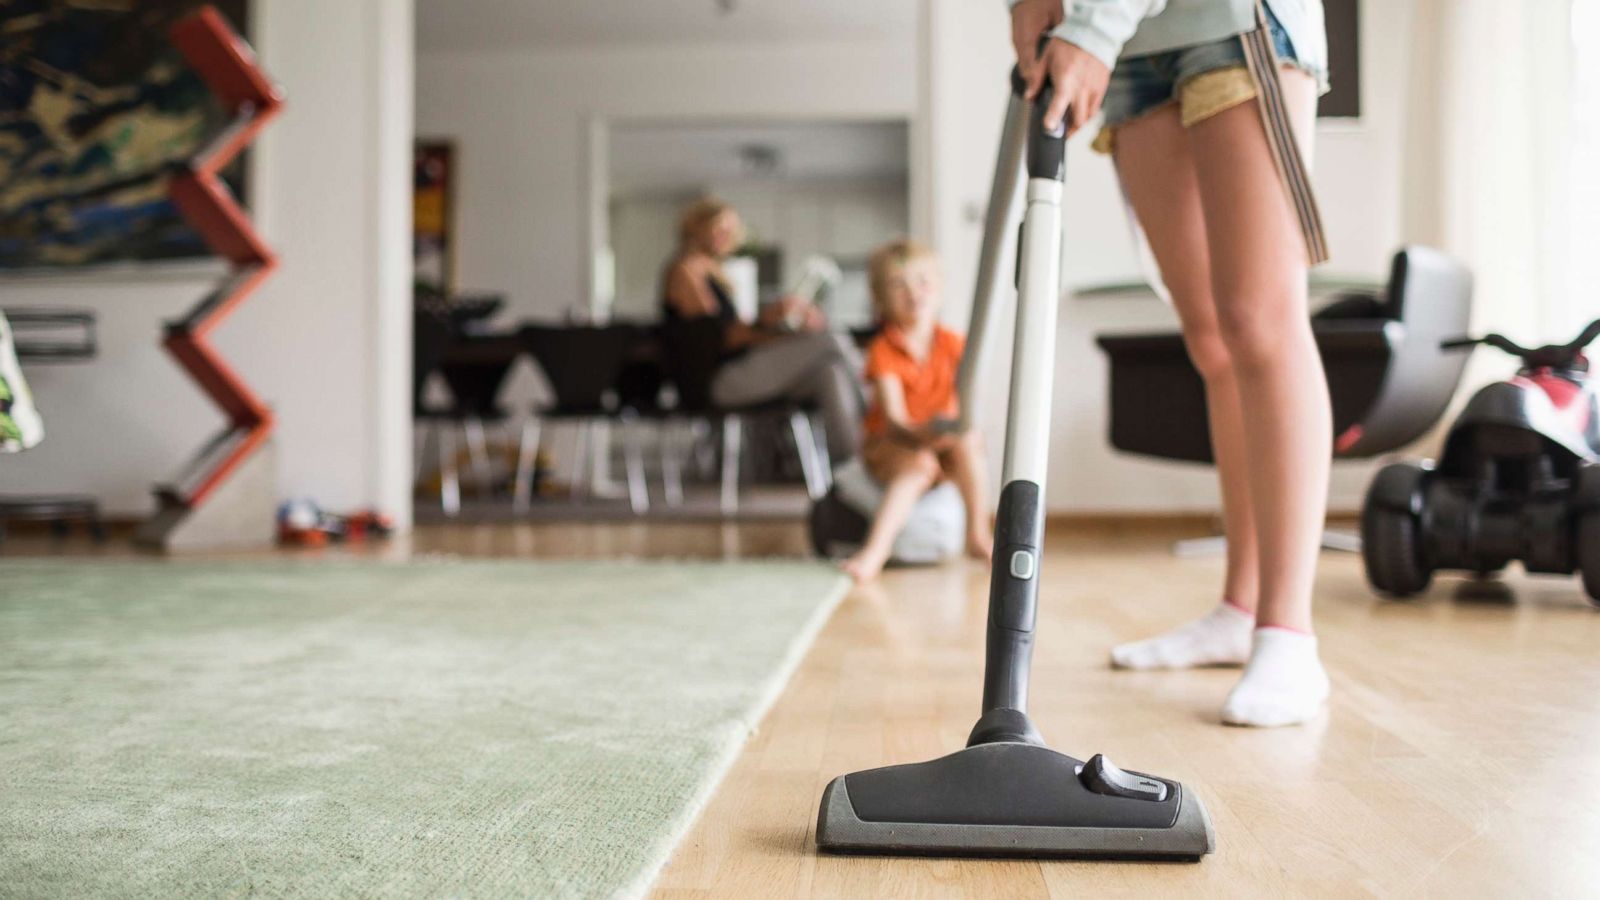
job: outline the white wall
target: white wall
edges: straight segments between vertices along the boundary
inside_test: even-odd
[[[410,166],[411,0],[355,0],[333,4],[302,0],[256,0],[253,38],[259,57],[288,97],[284,111],[257,143],[251,159],[255,221],[281,257],[281,268],[215,335],[216,344],[237,370],[276,410],[280,494],[311,497],[333,510],[375,505],[409,523]],[[30,452],[0,461],[0,491],[89,491],[99,495],[108,513],[142,515],[153,507],[148,488],[173,474],[197,446],[223,423],[220,416],[158,346],[161,323],[191,306],[213,284],[215,268],[204,265],[0,280],[0,303],[10,306],[75,306],[93,308],[100,316],[101,356],[89,365],[28,368],[27,374],[46,416],[47,441]]]
[[[1046,501],[1053,512],[1217,510],[1216,482],[1209,468],[1141,460],[1116,454],[1107,443],[1105,360],[1092,341],[1100,332],[1175,329],[1175,317],[1157,300],[1069,298],[1072,287],[1132,278],[1138,270],[1112,165],[1087,147],[1093,125],[1074,138],[1068,157],[1063,278],[1069,293],[1060,315],[1051,472]],[[1007,91],[1005,78],[1012,61],[1007,19],[994,5],[960,0],[925,0],[925,48],[918,65],[924,79],[922,144],[912,154],[926,154],[927,234],[944,257],[951,285],[946,317],[959,324],[966,319]],[[1411,0],[1394,4],[1367,3],[1363,13],[1364,116],[1359,123],[1323,123],[1319,130],[1314,173],[1334,255],[1326,271],[1382,276],[1389,255],[1401,242],[1403,148],[1406,130],[1407,27]],[[998,469],[1008,356],[995,354],[987,397],[989,445]],[[1336,464],[1330,503],[1335,510],[1357,508],[1370,471],[1368,464]],[[1009,338],[1010,320],[1000,326]]]
[[[588,290],[585,231],[588,222],[590,129],[616,121],[793,119],[874,120],[910,118],[917,106],[912,34],[902,41],[886,42],[608,46],[520,52],[424,53],[417,59],[417,134],[455,140],[459,171],[458,213],[461,288],[506,292],[508,317],[552,317],[587,302]]]

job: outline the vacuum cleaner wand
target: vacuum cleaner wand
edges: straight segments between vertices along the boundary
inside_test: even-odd
[[[818,822],[818,847],[834,852],[1195,860],[1214,849],[1214,833],[1202,803],[1177,782],[1120,769],[1098,754],[1085,763],[1049,749],[1026,712],[1040,570],[1060,270],[1061,210],[1065,152],[1065,132],[1041,127],[1051,94],[1048,84],[1029,109],[1020,75],[1013,70],[1011,97],[987,221],[966,360],[959,375],[963,424],[970,423],[989,325],[1005,287],[997,275],[1026,160],[1026,206],[1018,245],[1017,306],[1001,494],[997,512],[991,581],[982,713],[963,750],[929,762],[869,770],[836,777],[824,791]]]

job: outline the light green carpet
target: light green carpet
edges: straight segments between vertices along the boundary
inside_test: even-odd
[[[368,563],[0,563],[0,896],[350,896],[610,896],[642,893],[844,589],[833,569],[808,563],[546,563],[441,561],[399,565]]]

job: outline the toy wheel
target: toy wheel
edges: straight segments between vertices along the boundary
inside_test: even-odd
[[[1421,546],[1419,517],[1409,510],[1398,510],[1376,498],[1383,480],[1393,484],[1406,483],[1412,489],[1421,484],[1422,468],[1404,464],[1397,464],[1381,474],[1364,506],[1361,525],[1362,555],[1368,582],[1379,594],[1399,598],[1410,597],[1425,590],[1431,582],[1433,570],[1425,561]]]
[[[1593,602],[1600,606],[1600,506],[1594,506],[1594,498],[1600,498],[1600,464],[1586,464],[1580,470],[1578,480],[1578,500],[1579,504],[1573,536],[1574,540],[1573,557],[1579,572],[1584,590]]]
[[[1592,510],[1583,515],[1579,522],[1577,533],[1576,555],[1585,591],[1594,603],[1600,604],[1600,510]]]

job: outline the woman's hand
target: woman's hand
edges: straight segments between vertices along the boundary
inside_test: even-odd
[[[1059,126],[1065,114],[1070,113],[1067,123],[1068,135],[1074,133],[1098,112],[1110,77],[1110,70],[1093,55],[1070,43],[1056,39],[1046,41],[1042,55],[1039,51],[1039,39],[1062,22],[1062,0],[1022,0],[1012,8],[1012,37],[1019,67],[1027,85],[1025,96],[1031,101],[1037,96],[1047,75],[1056,90],[1045,116],[1045,128],[1053,129]]]
[[[792,331],[818,331],[826,328],[826,318],[814,304],[800,296],[790,294],[782,296],[768,307],[771,312],[773,326]]]
[[[1018,66],[1028,86],[1027,97],[1032,99],[1042,83],[1044,71],[1038,66],[1039,40],[1063,21],[1063,0],[1021,0],[1011,8],[1012,24],[1012,38]]]
[[[1048,76],[1055,90],[1044,118],[1044,126],[1048,131],[1057,128],[1066,115],[1067,135],[1072,135],[1099,112],[1112,72],[1097,57],[1075,45],[1059,39],[1051,39],[1047,44],[1037,69]],[[1039,87],[1031,84],[1027,95],[1030,100],[1037,94]]]

